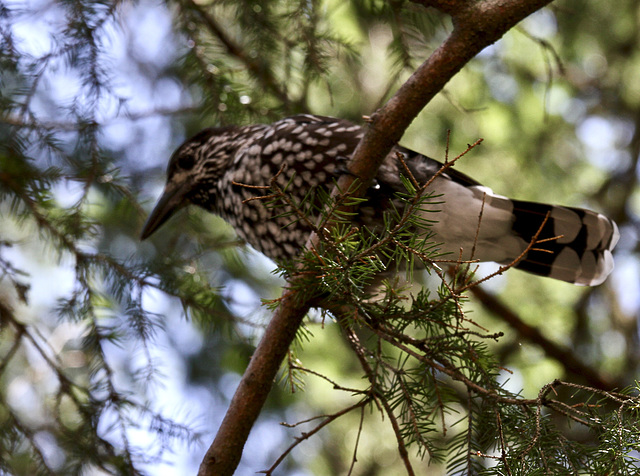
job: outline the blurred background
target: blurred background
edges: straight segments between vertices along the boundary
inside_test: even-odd
[[[131,474],[134,469],[150,474],[195,474],[270,313],[261,300],[279,297],[284,281],[272,272],[276,265],[238,241],[231,228],[219,218],[192,208],[179,213],[146,243],[138,239],[144,219],[163,188],[168,157],[181,142],[204,127],[272,121],[303,111],[359,121],[382,105],[452,30],[449,18],[409,2],[366,0],[115,1],[1,0],[0,7],[0,454],[4,470],[17,474]],[[449,155],[455,156],[480,137],[485,141],[455,166],[503,196],[596,209],[617,221],[621,234],[613,275],[600,287],[584,288],[536,277],[514,270],[488,281],[483,289],[548,339],[567,348],[587,366],[617,386],[632,385],[638,375],[638,317],[640,304],[638,159],[640,155],[640,3],[629,0],[616,2],[561,0],[531,16],[471,62],[415,120],[401,144],[443,161],[450,130]],[[280,427],[349,406],[349,396],[335,392],[329,383],[308,374],[301,390],[278,384],[248,442],[238,475],[267,469],[305,427]],[[531,398],[552,379],[581,380],[536,343],[510,328],[501,315],[471,297],[466,307],[476,322],[505,336],[492,346],[504,367],[509,389]],[[360,415],[347,415],[299,446],[276,473],[294,476],[347,474]],[[303,364],[347,386],[359,386],[361,375],[336,327],[312,315],[299,354]],[[372,414],[359,440],[356,475],[392,474],[401,464],[387,422]],[[497,267],[483,264],[478,273],[489,274]]]

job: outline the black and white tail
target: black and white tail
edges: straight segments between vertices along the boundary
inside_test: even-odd
[[[463,183],[460,178],[445,175],[434,181],[433,187],[441,196],[438,202],[424,208],[433,222],[434,239],[440,243],[440,251],[451,259],[493,261],[502,264],[510,264],[524,252],[537,234],[537,242],[514,267],[531,273],[577,284],[593,286],[602,283],[613,270],[613,258],[611,253],[619,238],[618,228],[614,222],[601,214],[587,210],[515,200],[494,194],[490,189],[476,183]]]
[[[537,241],[549,239],[533,246],[524,259],[517,264],[517,268],[533,273],[581,285],[591,286],[601,284],[613,270],[614,264],[611,252],[618,241],[619,235],[615,222],[600,214],[587,210],[512,200],[514,219],[512,229],[514,233],[529,241],[539,232]]]

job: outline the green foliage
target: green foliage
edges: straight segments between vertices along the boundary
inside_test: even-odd
[[[504,334],[488,332],[466,315],[462,291],[477,285],[465,271],[451,279],[438,272],[442,282],[434,299],[427,288],[408,296],[397,282],[379,281],[389,267],[411,270],[416,264],[433,267],[434,247],[429,234],[415,231],[427,229],[437,216],[426,222],[419,212],[439,198],[412,179],[403,180],[407,192],[398,194],[398,206],[386,215],[384,229],[378,233],[349,226],[349,217],[338,213],[335,223],[331,215],[341,208],[352,205],[349,191],[337,193],[337,199],[321,193],[320,207],[309,207],[307,201],[297,205],[277,186],[270,200],[271,207],[286,206],[288,214],[309,220],[307,213],[312,209],[321,213],[317,226],[312,227],[320,240],[318,246],[304,254],[303,259],[280,269],[285,276],[308,276],[304,281],[296,281],[295,291],[330,311],[359,360],[368,385],[362,389],[345,388],[323,375],[303,367],[300,346],[290,352],[283,378],[291,390],[304,388],[304,373],[319,376],[333,383],[334,389],[348,391],[359,399],[348,411],[365,406],[394,422],[393,429],[400,448],[415,448],[416,457],[434,463],[446,463],[448,474],[559,474],[580,472],[586,474],[631,474],[637,467],[637,458],[631,455],[638,450],[639,388],[630,388],[621,393],[606,392],[557,380],[544,387],[536,399],[526,399],[505,389],[499,379],[501,367],[486,342],[499,340]],[[591,435],[593,442],[589,444],[567,435],[564,426],[572,420]],[[310,341],[307,327],[299,331],[299,340]],[[574,394],[559,396],[566,388],[573,389]]]

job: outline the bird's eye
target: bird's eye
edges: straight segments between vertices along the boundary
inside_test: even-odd
[[[195,161],[195,157],[191,154],[187,154],[180,156],[178,159],[177,164],[179,168],[185,170],[189,170],[193,168]]]

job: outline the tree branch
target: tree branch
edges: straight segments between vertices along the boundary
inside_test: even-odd
[[[548,4],[552,0],[498,0],[471,2],[464,0],[413,0],[425,6],[436,8],[452,16],[454,28],[450,35],[445,41],[415,72],[389,101],[371,117],[370,127],[355,151],[349,170],[362,180],[364,189],[368,188],[382,162],[393,146],[398,143],[405,131],[412,121],[426,105],[462,67],[486,47],[497,41],[510,29],[527,16]]]
[[[525,323],[516,313],[494,296],[488,293],[478,286],[469,287],[470,292],[475,296],[486,309],[495,314],[517,331],[519,335],[542,348],[547,355],[561,364],[566,372],[582,377],[590,386],[605,390],[625,387],[622,383],[613,381],[582,362],[570,349],[546,338],[540,330]]]
[[[424,107],[465,64],[484,48],[496,41],[517,23],[530,14],[548,4],[552,0],[493,0],[481,2],[469,2],[465,0],[417,1],[452,15],[454,28],[449,37],[409,79],[388,102],[372,116],[370,126],[355,152],[348,166],[350,173],[342,175],[334,192],[352,190],[355,197],[362,197],[372,182],[382,161],[400,139],[411,122]],[[199,476],[215,475],[219,476],[232,475],[240,460],[243,448],[251,428],[259,414],[282,361],[310,304],[299,300],[296,292],[288,290],[284,295],[238,387],[216,437],[200,465]],[[307,244],[308,249],[319,239],[312,235]],[[295,281],[289,289],[296,289]]]
[[[234,41],[207,10],[197,2],[192,0],[186,0],[187,7],[195,11],[207,26],[212,35],[214,35],[225,49],[229,55],[237,59],[244,64],[246,69],[260,82],[265,89],[270,91],[281,101],[288,106],[290,102],[290,98],[285,90],[281,88],[271,70],[267,65],[260,61],[252,58],[247,54],[241,46]]]
[[[295,292],[285,291],[280,303],[247,367],[232,399],[224,419],[213,442],[205,455],[198,472],[198,476],[220,476],[233,474],[241,458],[243,448],[251,429],[265,402],[281,363],[295,337],[298,328],[310,307],[309,303],[299,301]]]

